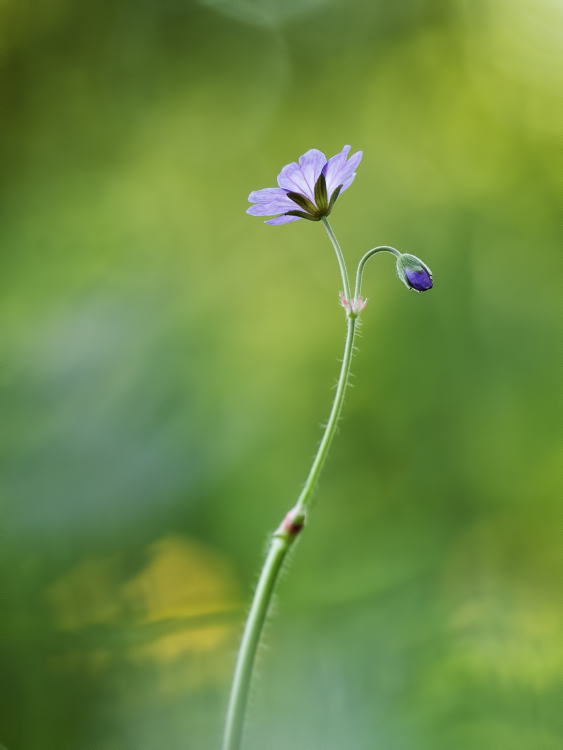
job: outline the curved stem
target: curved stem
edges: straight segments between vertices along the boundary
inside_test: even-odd
[[[263,566],[247,620],[238,654],[229,702],[223,745],[223,750],[240,750],[246,707],[256,653],[278,575],[288,551],[303,527],[307,505],[320,474],[337,426],[349,377],[356,326],[356,318],[348,318],[346,339],[340,374],[330,415],[309,474],[295,506],[288,513],[273,537]],[[346,298],[349,299],[349,285],[342,252],[327,221],[325,225],[335,248],[341,269]]]
[[[330,225],[327,218],[325,216],[321,219],[330,238],[336,253],[339,265],[344,288],[343,290],[346,300],[350,302],[350,288],[347,270],[343,254],[338,242]]]
[[[367,261],[374,255],[380,252],[388,252],[394,255],[397,259],[401,257],[401,253],[394,248],[387,246],[379,246],[373,249],[372,249],[365,254],[360,261],[357,269],[355,291],[354,298],[356,299],[360,296],[363,273]]]

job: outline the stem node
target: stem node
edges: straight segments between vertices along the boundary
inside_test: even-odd
[[[304,510],[296,506],[287,513],[284,519],[276,531],[275,536],[286,538],[291,541],[299,534],[304,527],[306,516]]]

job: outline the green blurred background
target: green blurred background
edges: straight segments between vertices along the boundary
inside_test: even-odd
[[[557,750],[563,748],[562,522],[558,487],[558,291],[557,137],[561,127],[561,3],[551,0],[201,0],[8,1],[6,5],[4,209],[6,350],[6,508],[4,513],[3,724],[0,740],[8,750],[217,750],[238,640],[267,537],[297,496],[327,416],[344,338],[338,266],[322,225],[306,222],[271,228],[245,214],[249,191],[273,185],[280,168],[314,146],[331,156],[348,143],[365,153],[355,184],[339,201],[331,219],[351,269],[368,248],[385,243],[422,257],[434,271],[435,289],[424,296],[406,292],[386,255],[373,260],[365,275],[366,310],[341,428],[323,475],[314,512],[281,586],[260,656],[248,717],[247,750]]]

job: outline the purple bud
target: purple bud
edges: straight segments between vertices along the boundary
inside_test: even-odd
[[[399,277],[408,288],[420,292],[427,291],[433,287],[433,281],[432,274],[428,266],[415,256],[408,254],[401,254],[397,261],[397,272]]]
[[[409,287],[419,292],[425,291],[431,289],[433,285],[432,277],[424,268],[419,272],[411,271],[405,267],[405,274]]]

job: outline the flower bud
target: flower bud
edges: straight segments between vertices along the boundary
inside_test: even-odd
[[[430,290],[433,286],[433,279],[432,274],[428,266],[415,256],[408,254],[402,254],[397,260],[397,272],[399,277],[408,288],[420,292]]]

